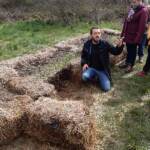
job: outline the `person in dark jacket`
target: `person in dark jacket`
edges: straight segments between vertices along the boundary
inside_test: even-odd
[[[81,56],[81,60],[82,72],[82,78],[85,82],[93,79],[96,77],[98,78],[99,84],[102,90],[106,92],[110,90],[111,88],[111,74],[110,67],[109,52],[114,55],[120,55],[123,50],[124,44],[123,46],[123,41],[121,38],[118,42],[117,46],[115,47],[106,41],[102,40],[101,37],[101,30],[97,27],[93,27],[90,32],[91,38],[90,40],[89,40],[84,44]]]
[[[146,24],[148,19],[148,14],[147,10],[144,5],[143,6],[142,0],[131,0],[132,4],[131,4],[132,6],[128,13],[128,15],[125,20],[121,36],[122,37],[124,38],[124,42],[126,43],[127,49],[128,54],[127,55],[126,61],[124,65],[123,65],[119,67],[124,68],[127,70],[124,72],[128,73],[132,71],[134,66],[137,52],[138,45],[141,43],[143,35],[145,31]]]
[[[147,34],[148,42],[148,54],[147,59],[142,71],[137,73],[137,75],[141,77],[145,77],[148,73],[150,70],[150,25],[149,25]]]
[[[138,58],[139,56],[138,61],[139,63],[143,63],[144,52],[145,46],[146,48],[147,37],[147,33],[148,27],[150,23],[150,5],[146,5],[147,10],[148,14],[148,18],[147,23],[145,29],[145,33],[144,31],[143,37],[140,44],[139,43],[138,50]]]

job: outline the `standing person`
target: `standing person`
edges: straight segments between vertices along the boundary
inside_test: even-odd
[[[121,36],[122,37],[124,38],[124,42],[126,43],[127,51],[127,55],[125,64],[120,66],[120,68],[125,68],[125,72],[128,73],[132,71],[134,66],[137,52],[138,45],[141,43],[143,34],[145,31],[145,27],[147,22],[148,16],[147,10],[144,5],[143,6],[142,0],[131,0],[131,6],[132,6],[130,10],[129,11],[127,18],[125,20]]]
[[[147,37],[146,31],[143,35],[142,41],[141,42],[138,46],[138,61],[139,63],[143,63],[144,51],[146,45]]]
[[[146,45],[147,39],[147,32],[148,26],[150,23],[150,5],[147,5],[146,8],[147,8],[148,16],[148,20],[145,28],[145,32],[144,32],[142,40],[138,47],[138,58],[139,56],[138,61],[139,63],[143,63],[144,50]]]
[[[150,70],[150,25],[149,25],[147,34],[148,42],[148,54],[145,66],[143,67],[143,71],[142,71],[136,74],[139,75],[137,76],[143,77],[147,75]]]
[[[98,78],[99,85],[103,91],[107,92],[108,91],[111,89],[111,73],[110,68],[109,53],[113,54],[114,55],[119,55],[123,50],[124,44],[123,46],[123,41],[121,38],[118,42],[117,46],[115,47],[106,41],[102,40],[101,37],[101,30],[97,27],[92,27],[90,31],[91,39],[87,41],[84,45],[81,56],[82,75],[82,80],[86,82],[93,79],[94,77]]]

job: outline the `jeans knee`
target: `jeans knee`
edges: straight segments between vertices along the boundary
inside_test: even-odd
[[[101,84],[101,89],[105,92],[107,92],[111,90],[111,86],[109,81],[107,81],[107,82],[102,85]]]
[[[82,79],[83,81],[87,81],[90,80],[90,77],[88,73],[84,72],[82,75]]]
[[[108,92],[112,89],[109,87],[104,87],[101,89],[105,92]]]

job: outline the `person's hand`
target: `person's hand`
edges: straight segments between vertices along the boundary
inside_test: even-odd
[[[120,47],[125,44],[123,40],[125,38],[123,37],[119,39],[117,43],[117,47]]]
[[[86,64],[85,63],[82,70],[84,71],[90,67]]]

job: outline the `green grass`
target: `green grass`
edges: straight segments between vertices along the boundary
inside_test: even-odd
[[[85,95],[91,91],[91,96],[95,99],[95,103],[93,107],[97,117],[98,132],[97,132],[100,148],[98,149],[113,150],[150,150],[150,83],[150,75],[145,78],[139,78],[133,75],[133,76],[125,78],[124,72],[115,67],[112,74],[114,83],[114,90],[107,94],[102,93],[99,89],[93,86],[88,86],[87,89],[83,89]],[[22,55],[26,53],[32,53],[43,47],[52,46],[56,43],[62,40],[81,34],[88,32],[91,26],[95,24],[84,23],[80,23],[75,25],[69,26],[64,26],[61,24],[48,24],[43,22],[37,21],[33,21],[31,22],[20,22],[0,24],[0,60],[6,59]],[[58,70],[66,65],[69,61],[75,57],[74,54],[67,54],[58,61],[54,61],[55,65],[51,64],[48,65],[39,70],[35,71],[35,75],[39,76],[45,79],[52,72]],[[101,22],[100,27],[110,28],[115,29],[120,29],[121,26],[116,22]],[[136,65],[135,70],[142,70],[143,65]],[[145,100],[140,99],[146,94],[149,99]],[[78,91],[75,92],[78,94]]]
[[[110,22],[105,22],[107,21],[103,22],[105,21],[101,22],[100,27],[103,28],[105,27],[106,28],[117,30],[121,30],[122,25],[121,24],[119,20],[117,20]]]
[[[149,150],[150,142],[150,83],[150,76],[143,78],[136,77],[133,72],[129,77],[125,75],[123,70],[122,72],[117,66],[112,69],[112,76],[114,84],[114,89],[108,93],[104,93],[98,88],[93,85],[89,84],[89,86],[82,88],[71,91],[76,94],[74,95],[80,99],[77,100],[82,100],[87,104],[87,98],[90,94],[89,102],[92,103],[90,110],[96,114],[96,120],[98,129],[97,132],[98,145],[96,150],[102,149],[109,150]],[[39,72],[38,70],[35,74],[38,78],[47,79],[50,75],[64,67],[73,59],[79,55],[75,56],[72,54],[67,54],[65,56],[51,64],[51,63],[41,68]],[[143,65],[137,64],[135,70],[138,71],[142,70]],[[149,97],[145,100],[142,99],[144,95]],[[68,89],[66,92],[69,93]]]
[[[110,132],[110,136],[114,138],[113,139],[110,143],[112,142],[111,150],[149,150],[150,146],[150,92],[149,94],[150,88],[150,76],[143,78],[138,77],[134,74],[127,78],[123,78],[125,77],[124,72],[115,67],[113,70],[113,78],[115,85],[114,84],[115,89],[114,94],[115,92],[115,96],[113,95],[107,102],[103,102],[103,106],[106,110],[104,116],[104,122],[102,126],[100,123],[100,128],[104,131]],[[143,65],[141,65],[137,64],[135,70],[138,71],[142,70]],[[144,95],[148,97],[146,100],[141,99]],[[110,149],[110,145],[106,145],[106,149]],[[113,140],[115,140],[114,144]]]
[[[50,24],[45,22],[39,21],[29,21],[31,22],[23,21],[18,21],[20,22],[6,23],[0,24],[0,60],[7,59],[18,56],[28,53],[33,53],[37,51],[37,50],[45,47],[52,46],[59,41],[67,39],[67,38],[76,36],[80,34],[87,33],[89,30],[94,24],[84,23],[83,22],[69,26],[65,26],[61,24]],[[116,22],[113,23],[109,22],[102,22],[99,27],[107,27],[116,29],[118,28],[119,30],[119,24]]]

